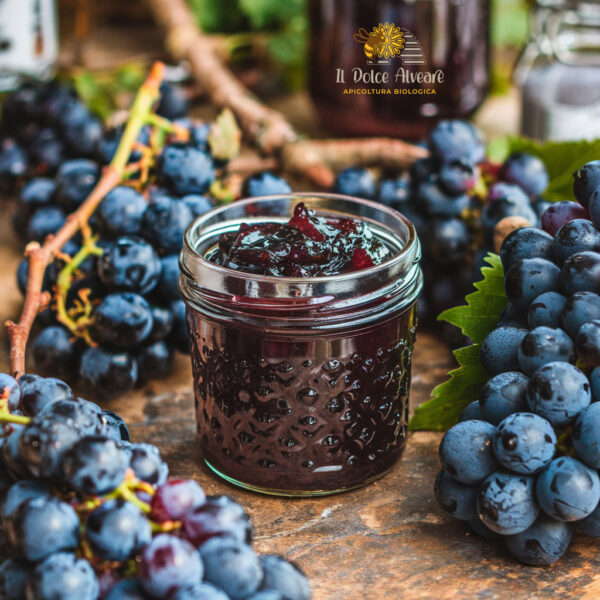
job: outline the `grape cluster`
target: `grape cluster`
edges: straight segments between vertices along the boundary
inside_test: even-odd
[[[578,202],[565,201],[552,205],[541,215],[542,229],[527,226],[513,231],[504,240],[499,254],[504,268],[504,284],[508,304],[496,327],[481,343],[481,362],[491,376],[478,398],[463,411],[458,423],[446,433],[439,448],[443,468],[435,484],[436,497],[444,510],[460,519],[469,521],[475,532],[489,538],[505,536],[508,549],[520,561],[534,565],[550,564],[561,557],[570,544],[574,526],[585,535],[600,537],[600,298],[600,160],[586,164],[575,175],[574,192]]]
[[[480,134],[471,123],[451,120],[440,122],[432,131],[426,143],[431,155],[414,163],[408,172],[392,177],[385,175],[377,182],[369,170],[352,168],[341,171],[337,177],[334,188],[335,192],[376,200],[399,211],[412,221],[416,228],[422,243],[425,287],[419,306],[420,320],[427,323],[443,310],[459,303],[469,291],[483,264],[483,258],[493,247],[493,235],[496,224],[505,217],[520,217],[537,226],[541,214],[550,204],[539,196],[548,185],[548,174],[542,161],[536,157],[522,152],[514,153],[501,165],[493,164],[486,159],[484,146]]]
[[[118,186],[108,193],[88,223],[96,241],[92,244],[78,235],[66,244],[58,258],[46,270],[44,289],[52,293],[53,302],[37,319],[39,329],[32,342],[31,353],[37,371],[43,375],[57,375],[71,383],[79,379],[100,399],[118,395],[152,378],[160,378],[169,371],[174,351],[188,352],[189,339],[184,304],[178,293],[178,254],[182,247],[184,232],[192,220],[212,208],[215,202],[208,190],[225,166],[223,160],[212,156],[209,141],[210,124],[194,121],[184,115],[188,104],[174,86],[163,84],[157,112],[174,119],[180,129],[187,131],[185,142],[168,135],[142,185],[137,180]],[[53,151],[54,163],[33,163],[24,171],[35,176],[23,179],[14,216],[14,227],[24,243],[43,240],[63,227],[69,214],[80,206],[97,183],[103,166],[109,163],[117,149],[123,129],[119,127],[104,130],[70,89],[53,83],[25,85],[6,99],[1,130],[13,131],[20,144],[30,130],[55,130],[66,139],[73,137],[71,145],[61,138],[61,151]],[[244,181],[244,190],[249,196],[292,191],[286,181],[270,173],[258,173]],[[152,150],[156,133],[147,125],[141,132],[130,160],[139,162],[144,152]],[[25,293],[29,265],[24,258],[17,271],[18,286]],[[65,270],[72,271],[66,283],[58,283]],[[37,141],[30,144],[39,149]]]
[[[168,468],[155,445],[130,442],[128,429],[120,415],[102,409],[94,403],[75,396],[67,384],[58,379],[25,374],[17,381],[7,374],[0,374],[0,518],[4,560],[0,565],[0,598],[11,600],[95,600],[100,597],[109,600],[309,600],[311,596],[308,580],[296,566],[276,555],[259,555],[250,547],[252,529],[248,513],[228,496],[207,496],[194,480],[168,479]]]

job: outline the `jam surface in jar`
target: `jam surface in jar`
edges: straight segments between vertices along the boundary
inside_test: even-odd
[[[225,267],[255,274],[289,277],[317,277],[351,272],[377,265],[391,257],[391,251],[374,234],[365,222],[354,219],[325,218],[317,215],[306,207],[303,202],[295,206],[293,217],[286,223],[261,223],[253,225],[242,224],[237,232],[227,233],[220,236],[217,250],[210,259]]]

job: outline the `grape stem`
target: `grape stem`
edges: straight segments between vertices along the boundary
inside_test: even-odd
[[[78,209],[68,216],[66,222],[56,234],[47,237],[42,246],[37,242],[32,242],[25,248],[25,255],[29,264],[29,270],[24,303],[21,315],[18,322],[6,321],[5,325],[7,329],[10,345],[10,357],[11,369],[15,377],[20,377],[25,371],[25,356],[27,343],[35,317],[42,308],[50,302],[49,294],[41,290],[45,269],[60,252],[65,243],[81,229],[86,228],[90,217],[107,193],[121,182],[134,145],[142,128],[146,123],[154,105],[159,96],[159,89],[164,73],[164,64],[157,61],[152,67],[147,78],[139,90],[132,106],[131,111],[117,150],[111,162],[104,170],[94,189]]]
[[[319,187],[330,188],[334,181],[334,169],[351,164],[357,166],[381,165],[391,169],[403,168],[420,158],[429,156],[426,149],[389,138],[334,140],[302,140],[294,128],[281,113],[265,105],[247,89],[224,63],[213,40],[199,29],[195,18],[185,0],[146,0],[156,22],[166,30],[166,48],[177,59],[189,62],[192,73],[204,91],[217,106],[231,108],[248,139],[264,154],[276,157],[284,171],[306,177]]]

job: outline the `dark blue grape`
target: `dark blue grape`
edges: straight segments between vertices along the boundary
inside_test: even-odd
[[[144,549],[140,568],[141,584],[145,591],[153,597],[159,599],[166,598],[168,593],[180,587],[195,585],[201,582],[204,571],[203,562],[195,548],[187,541],[168,534],[159,534]]]
[[[479,404],[484,420],[496,425],[509,415],[526,409],[527,403],[526,395],[528,379],[522,373],[516,372],[504,372],[495,376],[488,381],[483,388],[480,394]]]
[[[446,512],[455,518],[463,520],[470,520],[476,518],[477,514],[476,508],[477,486],[463,484],[458,481],[449,475],[442,469],[439,473],[436,479],[434,489],[435,496],[441,508]]]
[[[460,217],[462,213],[470,207],[471,202],[469,197],[466,193],[458,196],[453,196],[445,192],[440,186],[436,176],[432,176],[420,183],[417,188],[415,194],[415,201],[418,207],[426,214],[431,217],[445,218]]]
[[[530,196],[536,196],[544,192],[548,185],[549,181],[549,176],[547,170],[543,161],[536,156],[523,152],[514,152],[505,160],[498,176],[505,181],[519,186]]]
[[[117,442],[126,441],[130,441],[130,435],[129,430],[123,418],[118,414],[109,410],[102,410],[103,414],[106,420],[105,434],[109,437]]]
[[[474,187],[476,180],[476,172],[472,163],[466,160],[459,160],[461,159],[443,163],[438,174],[438,179],[441,186],[446,192],[452,195],[459,195],[464,194]]]
[[[560,279],[561,271],[553,262],[540,258],[532,258],[530,259],[522,259],[513,264],[505,274],[504,285],[507,298],[511,304],[525,313],[534,299],[543,293],[551,291],[560,291]]]
[[[365,169],[351,167],[338,172],[334,183],[333,192],[355,197],[371,199],[375,196],[376,190],[376,182],[371,172]],[[271,193],[289,193],[292,189],[286,191],[280,190]],[[259,194],[248,193],[247,195],[265,195],[264,192]],[[247,192],[252,191],[248,188]]]
[[[564,291],[568,296],[578,291],[589,291],[600,293],[600,253],[589,251],[574,253],[563,263],[561,274],[561,283]]]
[[[44,375],[55,374],[62,379],[72,379],[78,371],[79,354],[77,345],[72,333],[62,326],[58,325],[51,325],[41,330],[31,344],[32,357],[37,371]]]
[[[185,90],[182,86],[163,81],[160,86],[160,98],[155,112],[169,120],[173,120],[185,117],[189,109],[188,99]]]
[[[595,190],[600,186],[600,160],[595,160],[587,163],[581,167],[578,171],[573,174],[573,191],[576,198],[580,204],[587,208],[589,203],[590,197]]]
[[[199,194],[206,192],[216,176],[215,167],[211,156],[206,152],[190,145],[176,143],[165,146],[158,160],[157,169],[157,178],[160,185],[164,186],[176,195]]]
[[[138,364],[139,376],[139,381],[145,381],[162,377],[169,373],[172,361],[172,353],[167,344],[163,341],[159,340],[151,344],[141,347],[136,354],[136,359]]]
[[[60,421],[74,427],[79,428],[84,435],[90,435],[101,434],[105,431],[106,425],[106,420],[101,408],[97,404],[81,398],[74,399],[76,400],[69,399],[59,400],[44,407],[39,416],[42,417],[48,417],[48,421]]]
[[[536,492],[538,503],[547,515],[560,521],[576,521],[584,518],[593,512],[600,500],[600,480],[596,471],[591,469],[578,460],[567,456],[563,456],[552,461],[538,476],[536,486]]]
[[[471,420],[485,420],[481,412],[479,400],[471,402],[467,405],[459,415],[458,422],[461,422]]]
[[[2,445],[2,457],[4,465],[10,474],[15,478],[25,478],[31,475],[28,467],[21,454],[20,447],[21,438],[25,430],[22,426],[13,426],[13,430],[8,436]]]
[[[477,535],[482,538],[488,540],[498,540],[503,539],[504,536],[493,531],[479,519],[478,515],[476,518],[469,521],[469,526],[472,531]]]
[[[16,209],[16,212],[14,221],[16,229],[21,235],[25,234],[28,221],[35,210],[43,206],[50,205],[53,201],[56,185],[52,179],[41,177],[36,177],[31,179],[23,188],[20,193]]]
[[[251,547],[232,538],[224,537],[215,537],[202,544],[199,549],[205,568],[205,580],[225,591],[232,600],[242,600],[259,590],[263,577],[263,570],[258,556]]]
[[[595,367],[600,365],[600,320],[596,319],[588,322],[581,326],[575,340],[575,346],[578,357],[587,364]]]
[[[575,362],[575,352],[573,343],[570,337],[562,329],[540,326],[530,331],[523,339],[520,347],[518,351],[518,358],[519,364],[523,372],[527,375],[531,375],[542,366],[546,364],[558,361],[571,362]]]
[[[595,469],[600,469],[600,403],[595,402],[580,412],[573,427],[572,438],[573,447],[578,457],[589,466]]]
[[[38,414],[46,407],[55,402],[63,400],[70,400],[74,399],[73,393],[69,386],[61,380],[50,377],[46,378],[31,374],[26,374],[19,379],[19,383],[21,391],[21,408],[24,414],[31,416]]]
[[[228,596],[223,591],[208,583],[201,583],[196,585],[179,588],[169,595],[169,600],[230,600]]]
[[[66,144],[69,151],[73,154],[80,156],[92,157],[102,136],[103,131],[101,122],[94,117],[88,114],[85,118],[80,119],[62,131],[62,136]]]
[[[483,340],[480,352],[481,360],[484,367],[491,375],[494,375],[509,371],[519,370],[518,353],[522,340],[528,333],[526,329],[520,329],[513,327],[502,326],[495,329]]]
[[[151,333],[153,324],[151,307],[143,297],[137,294],[126,292],[108,294],[101,302],[94,312],[94,324],[93,328],[94,338],[102,344],[118,348],[130,348],[136,346],[145,340]]]
[[[598,227],[600,224],[600,184],[590,196],[588,208],[591,221]]]
[[[50,497],[50,488],[47,482],[36,480],[21,479],[12,484],[8,490],[2,502],[1,514],[3,521],[8,518],[12,517],[21,505],[28,499],[40,497]]]
[[[526,530],[520,533],[506,537],[507,548],[512,555],[523,563],[535,566],[543,566],[550,565],[557,561],[568,549],[572,536],[571,527],[567,524],[553,519],[541,513],[536,521]]]
[[[577,367],[565,362],[551,362],[536,370],[529,380],[527,397],[530,410],[542,416],[555,426],[567,425],[575,419],[579,413],[587,407],[591,401],[590,385],[586,376]]]
[[[157,291],[161,298],[167,302],[180,300],[178,289],[179,267],[179,257],[176,253],[162,258],[161,259],[161,275],[157,287]]]
[[[75,512],[68,504],[50,496],[39,496],[25,501],[5,520],[6,532],[10,545],[19,556],[31,561],[39,561],[52,554],[64,550],[74,550],[79,545],[80,527],[79,518]]]
[[[149,342],[154,342],[164,340],[170,333],[172,331],[174,319],[173,314],[169,309],[157,306],[152,306],[151,308],[153,320],[153,325],[152,330],[147,340]]]
[[[456,160],[465,160],[473,165],[480,162],[485,158],[485,148],[480,133],[470,122],[455,120],[443,120],[438,123],[429,135],[428,144],[433,157],[444,162],[450,162]]]
[[[499,471],[490,475],[480,486],[477,501],[477,505],[479,516],[483,523],[492,530],[503,535],[512,535],[522,532],[532,525],[540,512],[535,500],[535,480],[532,476],[510,473],[506,471]]]
[[[33,576],[27,583],[27,598],[34,598],[38,600],[96,600],[99,595],[99,585],[95,574],[89,562],[84,559],[79,559],[73,554],[60,552],[50,556],[36,567]]]
[[[551,207],[553,203],[542,198],[538,198],[532,201],[531,205],[538,218],[538,222],[541,223],[542,217],[546,210]]]
[[[561,265],[570,256],[576,253],[586,251],[596,251],[600,250],[600,231],[595,227],[591,221],[584,219],[574,219],[565,224],[559,229],[554,238],[553,248],[554,256],[557,264]]]
[[[0,373],[0,393],[8,402],[8,407],[11,413],[20,408],[20,403],[21,393],[19,385],[15,378],[5,373]]]
[[[502,466],[516,473],[531,474],[539,472],[551,461],[555,454],[556,436],[551,424],[543,418],[536,414],[524,412],[518,412],[507,417],[499,424],[494,434],[493,446],[496,457]]]
[[[138,553],[150,542],[152,535],[150,524],[138,507],[131,503],[123,500],[109,500],[91,512],[86,522],[85,534],[91,548],[96,555],[103,559],[113,561],[123,561],[131,558]]]
[[[577,527],[580,531],[586,535],[594,537],[600,537],[600,504],[586,517],[576,522]]]
[[[129,448],[129,466],[134,472],[137,478],[153,485],[160,485],[164,483],[168,476],[168,466],[162,459],[158,447],[145,443],[132,444]]]
[[[588,376],[590,384],[591,391],[594,402],[600,401],[600,367],[595,367]]]
[[[32,572],[32,567],[29,563],[13,558],[9,558],[0,564],[0,597],[4,600],[22,600],[25,596],[25,589],[27,581],[31,578]]]
[[[397,210],[402,210],[404,205],[410,200],[410,181],[404,177],[400,177],[395,179],[385,179],[381,181],[376,196],[376,200],[381,203]]]
[[[213,208],[212,200],[207,195],[193,194],[183,196],[182,200],[185,205],[189,208],[194,218],[196,218],[204,214]]]
[[[302,571],[294,564],[279,556],[273,555],[264,555],[260,557],[263,574],[263,579],[260,589],[264,591],[275,591],[280,593],[282,597],[291,600],[311,600],[311,595],[310,584]]]
[[[185,304],[181,299],[170,303],[170,308],[174,316],[174,321],[173,330],[169,338],[169,340],[177,350],[183,353],[189,353],[190,341],[190,337],[186,314],[186,308]]]
[[[14,187],[16,179],[24,175],[27,169],[27,157],[21,146],[14,140],[10,138],[5,138],[0,141],[0,191],[11,193]]]
[[[540,258],[552,261],[554,257],[553,251],[554,239],[549,234],[540,229],[532,227],[521,227],[508,234],[502,243],[500,250],[500,255],[505,274],[516,263],[520,260],[528,258]]]
[[[57,186],[56,197],[57,201],[62,208],[68,212],[75,210],[89,195],[96,183],[100,175],[99,169],[96,163],[85,159],[75,159],[63,163],[57,173]]]
[[[546,292],[535,298],[529,306],[528,315],[528,325],[531,330],[541,326],[545,326],[555,328],[563,326],[563,310],[567,301],[565,297],[557,292]]]
[[[113,491],[123,481],[128,465],[128,456],[121,451],[114,440],[103,436],[86,436],[73,445],[63,456],[62,469],[63,479],[76,491],[86,495],[103,495]]]
[[[537,222],[537,216],[531,207],[528,197],[519,186],[503,183],[495,183],[491,187],[488,193],[487,202],[483,209],[481,217],[481,223],[488,237],[491,237],[496,224],[501,220],[507,217],[520,217],[525,218],[533,227]]]
[[[110,352],[98,347],[92,347],[85,350],[81,358],[79,373],[85,384],[96,391],[101,397],[110,397],[118,395],[133,388],[137,380],[138,372],[137,362],[128,352]]]
[[[139,238],[121,237],[107,247],[98,261],[97,266],[98,274],[103,283],[111,290],[126,291],[142,294],[147,294],[157,285],[161,272],[161,262],[157,253],[150,244]]]
[[[193,219],[193,214],[187,205],[178,199],[163,195],[153,197],[144,214],[142,220],[142,235],[158,250],[161,255],[178,253],[183,245],[183,236],[187,227]]]
[[[135,579],[125,579],[118,582],[109,592],[103,600],[148,600],[149,596],[145,592],[142,587],[139,580]]]
[[[205,150],[208,148],[208,139],[211,128],[211,124],[201,121],[196,121],[189,124],[188,125],[190,136],[190,143],[196,147]]]
[[[497,469],[498,465],[492,450],[492,439],[495,428],[489,423],[482,421],[464,421],[456,425],[447,431],[443,438],[439,448],[440,460],[446,472],[462,483],[470,485],[480,483],[491,473]]]
[[[147,206],[147,202],[143,195],[131,187],[125,186],[117,186],[107,194],[97,210],[98,226],[104,235],[113,239],[122,236],[133,236],[140,235],[142,216]]]
[[[424,241],[425,246],[431,258],[435,263],[444,265],[458,262],[464,259],[468,251],[471,244],[471,236],[467,225],[460,219],[452,218],[443,220],[435,219],[430,223],[427,237]]]
[[[244,181],[242,188],[242,195],[245,197],[255,197],[267,195],[281,195],[291,193],[292,189],[286,180],[269,172],[264,172],[251,175]],[[374,191],[374,178],[366,171],[361,171],[354,176],[350,173],[355,170],[348,169],[349,174],[344,175],[345,170],[337,176],[335,187],[336,191],[350,195],[356,195],[364,197],[361,193],[356,193],[352,194],[336,189],[340,180],[342,186],[354,186],[356,191],[366,193],[365,186],[373,189],[370,195],[365,197],[373,197]]]
[[[517,309],[510,303],[503,309],[496,327],[510,327],[520,329],[528,329],[528,322],[527,315]]]
[[[572,337],[575,337],[582,325],[587,322],[594,319],[600,319],[600,296],[593,292],[577,292],[571,295],[567,300],[562,313],[562,320],[564,328]]]
[[[36,241],[43,242],[48,235],[54,234],[63,226],[66,221],[65,213],[61,208],[54,206],[47,206],[36,209],[29,221],[26,229],[25,238],[27,242]]]

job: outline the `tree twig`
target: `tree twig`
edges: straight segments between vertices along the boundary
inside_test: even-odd
[[[163,77],[164,67],[163,63],[155,63],[146,80],[140,89],[132,107],[130,116],[120,141],[119,146],[109,166],[105,168],[95,187],[79,208],[68,217],[66,222],[55,235],[48,236],[42,245],[36,242],[29,243],[25,250],[25,255],[28,260],[28,278],[23,309],[18,322],[9,321],[5,323],[9,336],[11,369],[16,378],[25,373],[25,360],[26,346],[33,323],[38,313],[49,301],[49,294],[42,291],[43,279],[46,268],[65,244],[69,240],[85,225],[106,194],[114,187],[120,183],[131,152],[140,131],[146,122],[147,117],[159,95],[159,87]]]

